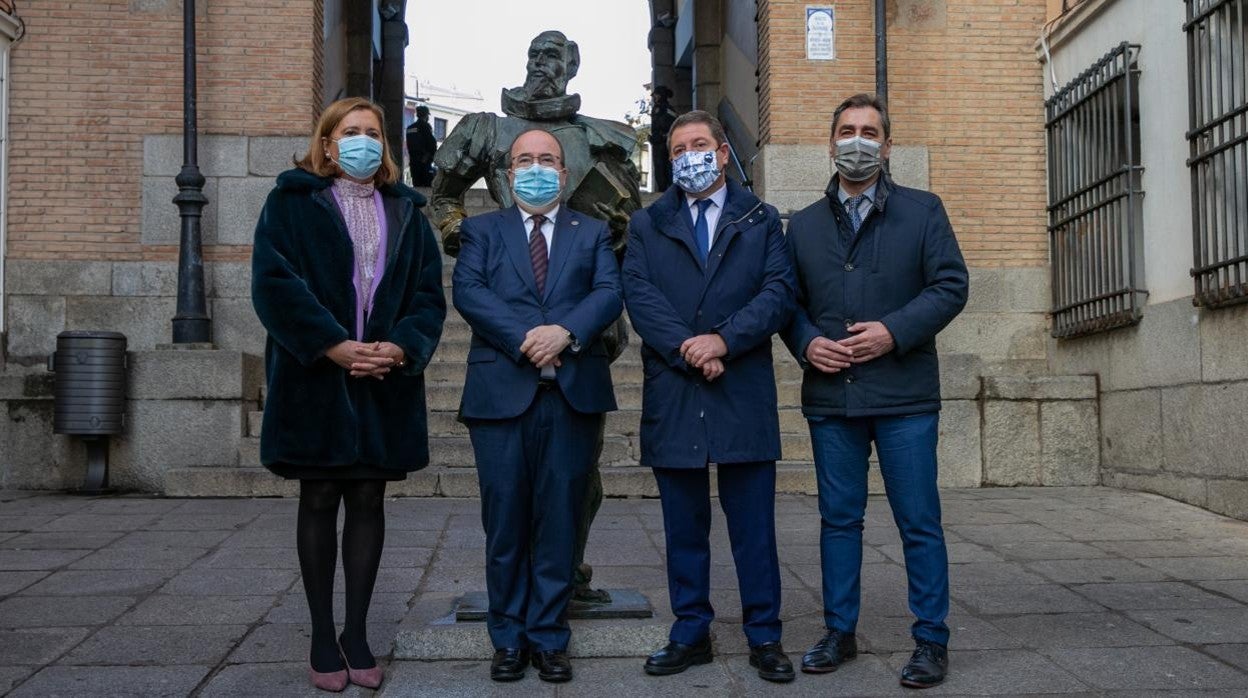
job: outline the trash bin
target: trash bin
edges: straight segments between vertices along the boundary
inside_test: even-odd
[[[49,359],[48,369],[55,373],[53,433],[83,437],[86,443],[88,467],[83,493],[101,493],[108,486],[108,436],[123,434],[125,417],[126,377],[126,337],[121,333],[100,331],[68,331],[57,335],[57,350]]]

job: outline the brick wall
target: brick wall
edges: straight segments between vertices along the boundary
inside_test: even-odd
[[[931,188],[943,197],[969,263],[980,266],[1032,266],[1045,264],[1047,256],[1042,74],[1032,47],[1046,18],[1046,0],[894,0],[889,3],[889,83],[894,143],[928,147]],[[806,61],[804,38],[805,1],[767,0],[760,2],[760,131],[763,144],[818,144],[827,142],[831,114],[839,100],[854,93],[875,91],[873,3],[836,3],[836,61]]]
[[[28,34],[11,52],[8,259],[164,260],[176,258],[176,247],[140,245],[141,180],[144,136],[182,132],[182,4],[176,0],[42,0],[19,7]],[[306,134],[319,104],[316,56],[320,0],[202,0],[198,4],[198,123],[200,134],[289,135]],[[244,259],[249,249],[236,246],[213,246],[204,250],[208,259]]]

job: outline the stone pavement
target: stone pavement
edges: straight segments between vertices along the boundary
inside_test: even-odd
[[[934,695],[1248,695],[1248,524],[1156,496],[1103,488],[946,490],[944,500],[951,561],[951,677]],[[188,500],[129,497],[95,499],[25,492],[0,492],[0,695],[309,695],[304,663],[308,630],[293,541],[296,501],[279,499]],[[534,672],[516,685],[491,684],[484,659],[397,660],[395,637],[411,638],[448,613],[455,594],[483,587],[483,543],[476,501],[468,499],[397,499],[388,503],[388,540],[371,618],[372,646],[390,665],[382,696],[901,695],[895,676],[911,649],[900,548],[885,499],[872,496],[866,521],[860,657],[832,675],[805,676],[783,687],[765,683],[748,668],[722,518],[715,522],[714,599],[723,619],[715,624],[717,661],[671,678],[645,677],[638,657],[575,658],[576,680],[558,688],[541,683]],[[623,648],[638,628],[661,626],[670,618],[664,587],[661,520],[655,499],[607,500],[592,535],[591,556],[600,586],[640,588],[657,607],[655,621],[614,621]],[[814,497],[785,496],[777,503],[787,648],[795,660],[821,633],[817,506]],[[398,656],[419,656],[428,649],[415,641],[398,648]],[[451,653],[483,657],[489,648],[470,644]],[[584,642],[577,654],[602,653]]]

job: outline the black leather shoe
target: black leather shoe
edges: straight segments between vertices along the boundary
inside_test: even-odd
[[[673,641],[660,650],[651,655],[646,661],[644,667],[646,673],[652,675],[671,675],[680,673],[694,665],[708,664],[712,661],[713,655],[711,643],[709,637],[693,645],[684,644]]]
[[[938,685],[944,680],[948,666],[947,647],[929,640],[916,639],[916,647],[910,659],[901,672],[900,684],[905,687],[914,688],[926,688]]]
[[[491,663],[490,678],[495,681],[505,682],[518,680],[523,678],[529,662],[529,653],[528,649],[506,648],[496,650]]]
[[[833,672],[843,663],[857,657],[856,636],[851,633],[845,633],[835,630],[828,630],[824,637],[820,640],[802,657],[802,669],[803,673],[819,674]]]
[[[750,665],[757,668],[759,676],[765,680],[782,683],[793,681],[795,677],[794,668],[779,642],[769,642],[750,648]]]
[[[573,676],[572,666],[564,650],[549,650],[532,653],[532,665],[539,670],[539,679],[547,682],[558,683],[570,681]]]

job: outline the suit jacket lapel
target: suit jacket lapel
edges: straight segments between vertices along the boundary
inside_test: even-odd
[[[579,222],[573,219],[572,211],[564,204],[558,213],[552,238],[552,245],[549,257],[548,272],[544,296],[549,297],[558,280],[573,246],[573,236],[578,232]]]
[[[656,205],[659,231],[665,235],[678,241],[682,242],[697,265],[701,267],[701,261],[694,237],[693,221],[688,209],[683,191],[672,185]]]
[[[518,208],[514,206],[504,211],[497,221],[497,232],[502,239],[508,255],[521,278],[535,296],[539,296],[529,254],[529,248],[523,220]]]
[[[706,274],[708,282],[714,275],[723,259],[722,255],[733,239],[740,231],[745,221],[735,224],[736,221],[749,212],[749,207],[752,202],[739,191],[734,182],[730,181],[726,183],[728,189],[723,210],[718,221],[716,234],[713,239],[714,243],[709,253]]]

